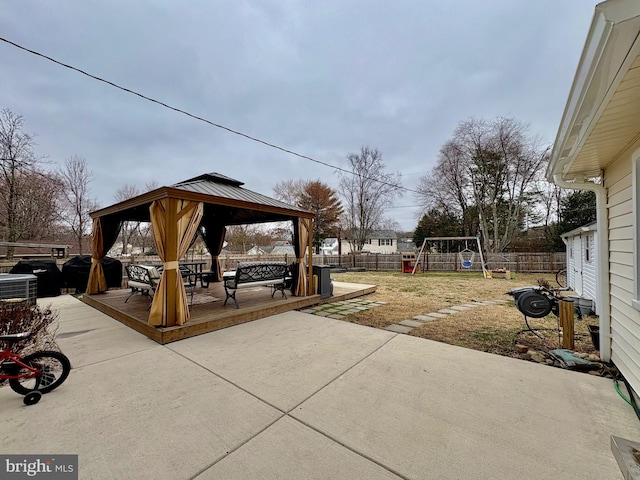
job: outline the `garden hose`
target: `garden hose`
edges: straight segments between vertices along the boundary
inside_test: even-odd
[[[630,399],[626,398],[622,392],[621,392],[618,381],[617,379],[614,379],[614,386],[617,392],[622,399],[627,403],[633,407],[633,405]]]
[[[624,401],[632,407],[637,417],[640,419],[640,409],[637,404],[634,396],[633,391],[626,379],[615,367],[610,367],[605,364],[605,370],[612,376],[615,390]],[[619,385],[619,380],[622,380],[624,383],[628,393],[628,398],[623,394]]]

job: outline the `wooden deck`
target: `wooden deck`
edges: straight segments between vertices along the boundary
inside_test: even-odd
[[[305,308],[316,304],[340,301],[365,295],[375,292],[377,286],[335,282],[333,296],[322,301],[319,294],[306,297],[297,297],[290,295],[287,289],[287,300],[278,291],[272,299],[270,287],[247,288],[238,291],[237,297],[240,308],[236,308],[231,298],[224,306],[225,292],[221,283],[211,283],[209,288],[198,288],[194,296],[194,303],[191,307],[191,317],[187,323],[181,326],[165,327],[156,327],[148,325],[150,298],[139,294],[133,295],[128,302],[124,303],[130,293],[129,289],[110,290],[106,293],[93,295],[83,295],[84,302],[159,343],[164,344],[287,311]]]

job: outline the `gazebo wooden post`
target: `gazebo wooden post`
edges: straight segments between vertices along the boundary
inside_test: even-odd
[[[308,220],[307,229],[308,238],[307,239],[307,246],[309,258],[308,263],[308,290],[307,295],[311,295],[316,293],[313,288],[313,265],[312,254],[313,248],[312,243],[313,233],[312,235],[313,225],[313,221],[310,217]]]
[[[166,254],[165,263],[174,262],[178,261],[177,255],[178,247],[177,216],[178,200],[174,198],[168,198],[166,211],[165,254]],[[165,286],[166,290],[166,314],[165,325],[175,325],[177,316],[176,310],[177,306],[176,295],[177,269],[166,269],[167,279]]]

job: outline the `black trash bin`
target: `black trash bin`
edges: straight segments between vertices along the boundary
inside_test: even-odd
[[[318,282],[318,295],[319,293],[322,299],[330,298],[333,293],[333,286],[331,280],[330,273],[331,269],[330,265],[313,265],[313,275],[317,276]]]
[[[55,260],[22,260],[12,267],[10,274],[32,274],[36,276],[37,280],[37,298],[57,296],[61,295],[62,276],[60,271],[56,264]]]
[[[87,287],[91,266],[91,255],[80,255],[72,258],[65,262],[62,268],[62,273],[63,283],[66,288],[73,288],[79,293],[84,293]],[[109,257],[104,257],[103,266],[107,288],[120,288],[122,285],[123,274],[121,261]]]

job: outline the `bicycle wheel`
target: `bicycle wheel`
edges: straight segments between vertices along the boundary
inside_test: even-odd
[[[556,274],[556,281],[559,286],[565,288],[567,285],[567,273],[566,269],[561,269],[563,270],[559,270]]]
[[[56,388],[65,381],[70,371],[71,367],[69,360],[64,354],[54,351],[43,351],[28,355],[21,360],[28,365],[43,372],[42,374],[31,378],[10,379],[9,382],[11,388],[17,393],[24,395],[36,390],[44,394],[49,392]],[[25,367],[21,367],[18,371],[17,375],[28,375],[32,372]]]

